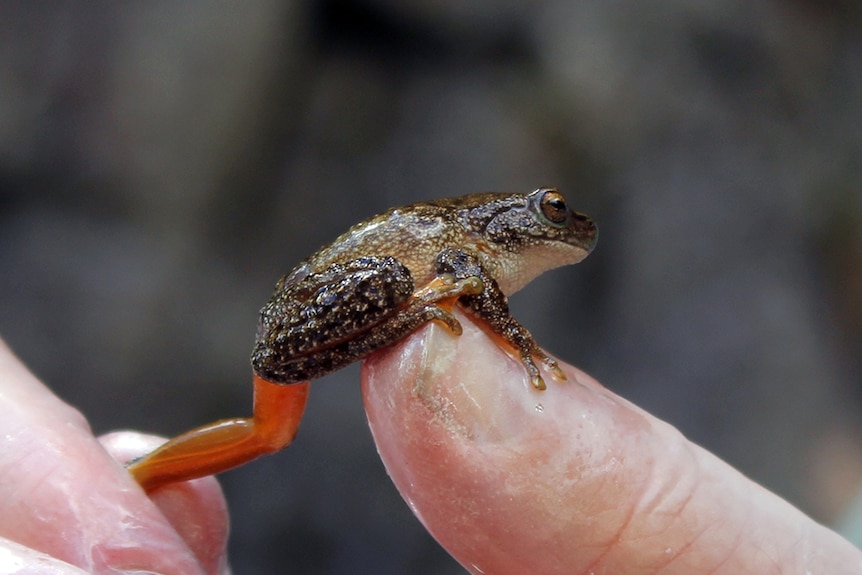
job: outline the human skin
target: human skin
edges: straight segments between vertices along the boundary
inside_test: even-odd
[[[490,575],[572,575],[597,573],[715,575],[798,573],[830,575],[862,573],[862,551],[695,444],[690,443],[675,429],[608,391],[591,377],[565,364],[566,382],[548,380],[548,390],[533,390],[522,366],[462,315],[464,334],[457,338],[433,325],[368,360],[363,371],[363,397],[378,450],[399,491],[429,531],[470,573]]]
[[[432,534],[472,573],[489,575],[621,573],[635,574],[862,573],[862,552],[680,435],[676,430],[618,397],[575,368],[563,365],[569,379],[562,383],[549,378],[547,391],[533,389],[521,363],[508,356],[465,316],[459,315],[465,333],[458,338],[434,324],[368,359],[363,370],[363,397],[378,448],[397,487]],[[153,449],[160,439],[127,433],[112,434],[98,443],[81,415],[55,397],[0,344],[0,545],[0,572],[68,574],[140,572],[177,573],[226,573],[224,554],[227,519],[221,492],[212,477],[169,486],[147,498],[109,453],[121,461]]]
[[[224,552],[228,528],[225,502],[217,482],[211,477],[168,487],[148,498],[118,462],[148,452],[163,440],[134,433],[114,433],[99,440],[93,436],[84,417],[51,393],[14,356],[0,340],[0,544],[0,573],[67,575],[72,574],[162,573],[180,575],[228,573]]]

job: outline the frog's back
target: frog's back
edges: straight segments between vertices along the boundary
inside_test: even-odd
[[[495,204],[513,196],[505,193],[479,193],[452,198],[447,198],[412,204],[392,209],[355,225],[329,245],[325,246],[305,261],[311,271],[320,271],[334,263],[342,263],[363,256],[393,256],[408,268],[418,284],[431,279],[435,274],[435,258],[445,248],[462,249],[467,245],[476,243],[481,237],[481,220],[486,209],[489,214],[493,212]]]

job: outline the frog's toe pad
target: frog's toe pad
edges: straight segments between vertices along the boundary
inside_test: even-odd
[[[533,374],[531,377],[531,383],[534,388],[538,390],[546,390],[547,388],[546,384],[544,380],[541,375],[537,374]]]
[[[552,373],[553,377],[558,381],[566,381],[567,377],[563,370],[559,366],[555,360],[551,360],[548,362],[546,362],[547,367],[549,368]]]

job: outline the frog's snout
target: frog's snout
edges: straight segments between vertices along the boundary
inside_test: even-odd
[[[572,221],[571,228],[574,236],[580,245],[588,254],[594,249],[598,239],[598,227],[590,217],[580,212],[572,211]]]

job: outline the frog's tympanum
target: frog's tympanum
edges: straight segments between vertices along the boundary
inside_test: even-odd
[[[128,464],[129,471],[145,489],[152,490],[166,484],[220,472],[288,446],[295,436],[305,407],[310,381],[343,367],[401,339],[431,321],[438,321],[454,334],[461,334],[461,326],[452,313],[455,304],[476,319],[503,348],[521,360],[536,390],[546,389],[537,361],[546,366],[557,380],[565,378],[555,361],[538,346],[528,331],[509,314],[507,297],[546,270],[580,261],[590,253],[597,239],[597,227],[587,216],[570,209],[559,190],[544,187],[530,193],[482,193],[409,205],[391,210],[358,224],[302,262],[277,283],[274,295],[261,311],[258,331],[252,358],[254,393],[253,417],[219,421],[178,436],[151,453]]]

